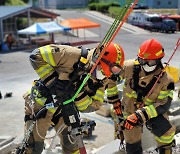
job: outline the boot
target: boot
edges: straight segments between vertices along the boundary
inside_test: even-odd
[[[139,141],[133,144],[126,143],[126,150],[127,154],[143,154],[142,146],[141,145],[141,141]]]
[[[158,153],[161,154],[172,154],[172,147],[171,147],[167,149],[165,148],[159,148]]]
[[[159,154],[172,154],[172,147],[175,147],[176,144],[174,139],[171,143],[164,145],[161,146],[157,148],[159,150],[157,150]]]

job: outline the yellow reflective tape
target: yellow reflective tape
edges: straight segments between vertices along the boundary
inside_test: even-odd
[[[155,138],[158,142],[163,143],[167,143],[165,144],[171,143],[174,139],[175,132],[174,131],[171,135],[167,136],[163,136],[159,137],[155,136]]]
[[[50,61],[50,63],[52,66],[56,66],[52,52],[50,45],[47,45],[46,47]]]
[[[29,95],[30,93],[31,95],[31,89],[30,89],[27,91]]]
[[[72,154],[80,154],[80,150],[75,150],[77,151],[72,152]]]
[[[47,98],[42,97],[41,99],[39,98],[35,98],[35,101],[42,106],[44,105],[47,99]]]
[[[107,96],[110,97],[110,96],[118,94],[118,91],[117,86],[113,86],[115,87],[105,89],[107,90]]]
[[[92,99],[88,96],[84,97],[87,98],[83,101],[79,101],[75,102],[75,104],[78,110],[82,111],[86,109],[87,109],[87,108],[91,103],[92,105]]]
[[[145,105],[150,105],[154,102],[150,99],[149,98],[145,99],[146,101],[145,100]]]
[[[54,68],[48,64],[47,64],[43,66],[36,70],[35,70],[38,75],[41,77],[39,78],[42,78],[46,75],[51,73],[49,72],[53,72]]]
[[[145,108],[147,112],[149,117],[152,118],[157,117],[157,112],[154,106],[152,105],[148,105],[150,106],[146,106]]]
[[[56,66],[52,53],[50,45],[48,45],[46,46],[38,48],[40,49],[40,52],[44,61],[45,61],[52,66]]]
[[[168,97],[168,96],[172,98],[173,98],[173,92],[175,91],[171,90],[166,90],[168,91],[160,91],[160,94],[158,95],[158,99],[163,99]]]
[[[88,61],[89,60],[83,57],[81,57],[80,60],[82,63],[86,64]]]
[[[116,44],[114,44],[115,49],[116,47],[117,55],[116,64],[120,64],[122,55],[120,47]]]
[[[130,98],[137,98],[137,95],[135,91],[132,91],[131,95],[130,93],[126,93],[126,96]]]
[[[162,54],[163,51],[161,50],[154,55],[159,56],[161,54]]]
[[[137,59],[136,61],[135,59],[134,64],[135,65],[139,65],[140,64]]]
[[[172,98],[173,100],[173,96],[174,90],[170,90],[168,96]]]
[[[44,105],[47,99],[48,98],[42,97],[40,98],[35,98],[35,101],[42,106]],[[52,113],[55,113],[55,109],[51,108],[47,109]]]
[[[97,90],[95,95],[93,96],[92,97],[92,98],[101,102],[105,101],[104,100],[104,92],[100,91],[102,90]]]

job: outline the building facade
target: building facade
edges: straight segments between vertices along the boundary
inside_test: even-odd
[[[33,4],[37,7],[51,9],[60,9],[75,8],[82,8],[87,7],[88,3],[88,0],[38,0]]]
[[[59,9],[76,8],[82,8],[87,7],[88,3],[89,0],[36,0],[34,4],[36,6],[42,8],[55,9]],[[179,3],[180,0],[139,0],[138,3],[141,4],[147,5],[150,8],[178,8]],[[125,5],[125,0],[110,0],[105,2],[118,2],[121,6],[123,6]],[[98,0],[101,2],[101,1],[104,2],[106,1],[102,0]]]

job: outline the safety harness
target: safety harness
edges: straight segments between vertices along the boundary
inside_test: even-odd
[[[88,50],[82,47],[80,47],[81,49],[81,56],[78,62],[73,65],[74,71],[69,75],[70,81],[70,83],[71,83],[75,82],[78,78],[79,71],[80,72],[84,70],[84,66],[86,65],[88,61],[87,57],[88,53]],[[63,106],[58,106],[58,107],[54,114],[53,115],[52,120],[50,120],[54,123],[54,127],[58,122],[58,120],[62,115],[60,113],[61,107]],[[68,84],[66,87],[67,90],[68,88],[68,87],[72,84]]]
[[[145,97],[151,89],[155,83],[159,75],[158,73],[158,75],[154,75],[152,80],[148,83],[150,84],[145,85],[147,84],[144,82],[140,83],[145,86],[144,87],[140,86],[139,83],[139,74],[141,70],[141,66],[140,65],[137,61],[137,59],[134,64],[133,73],[133,80],[130,85],[132,89],[136,92],[137,96],[137,102],[143,102],[143,97]]]

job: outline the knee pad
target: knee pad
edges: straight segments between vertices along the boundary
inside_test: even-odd
[[[32,154],[41,154],[44,148],[44,142],[35,141],[33,146],[32,149]]]
[[[133,144],[126,143],[126,150],[127,154],[142,154],[143,150],[142,151],[141,141],[139,141]]]

